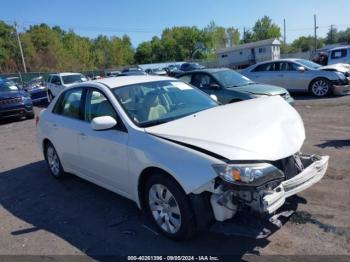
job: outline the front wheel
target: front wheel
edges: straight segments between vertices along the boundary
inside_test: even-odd
[[[196,232],[193,212],[187,196],[176,182],[164,175],[154,175],[146,182],[145,196],[145,200],[147,212],[157,226],[163,234],[170,238],[177,240],[187,239],[193,236]]]
[[[323,78],[319,78],[312,81],[312,82],[310,86],[310,90],[313,95],[319,97],[323,97],[329,95],[331,92],[332,83],[327,79]]]

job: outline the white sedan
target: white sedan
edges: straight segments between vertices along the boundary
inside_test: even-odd
[[[305,138],[303,122],[296,110],[278,96],[266,97],[220,106],[211,98],[199,90],[185,83],[172,78],[156,76],[129,76],[125,77],[110,78],[77,84],[63,91],[37,119],[37,139],[53,177],[63,178],[67,172],[74,174],[135,201],[140,209],[145,209],[161,232],[174,239],[182,239],[190,237],[198,230],[208,227],[211,223],[230,219],[242,208],[248,208],[257,213],[272,215],[284,204],[286,198],[307,188],[320,180],[326,172],[328,161],[328,156],[306,155],[299,152]]]

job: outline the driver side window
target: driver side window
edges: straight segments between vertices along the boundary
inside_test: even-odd
[[[208,75],[204,74],[194,74],[192,77],[192,79],[191,84],[195,86],[200,89],[205,90],[210,89],[210,85],[216,82]]]

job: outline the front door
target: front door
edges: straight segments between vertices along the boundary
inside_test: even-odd
[[[130,193],[131,189],[128,177],[128,161],[127,154],[128,134],[123,124],[119,118],[116,111],[101,90],[93,89],[88,89],[85,102],[84,115],[85,126],[82,132],[80,132],[78,141],[81,162],[80,164],[81,172],[97,183],[107,188],[119,191],[120,194]],[[110,116],[116,119],[118,123],[116,127],[109,130],[97,131],[91,128],[90,123],[93,118],[101,116]]]

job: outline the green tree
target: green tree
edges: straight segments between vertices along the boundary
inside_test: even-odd
[[[339,39],[339,37],[337,29],[335,27],[331,27],[327,33],[325,40],[326,45],[327,44],[330,44],[337,43]]]
[[[230,27],[226,29],[227,38],[228,42],[228,46],[231,47],[239,44],[240,42],[240,34],[239,30],[233,27]]]
[[[144,42],[140,43],[136,49],[135,56],[135,62],[139,64],[147,63],[151,63],[153,62],[152,57],[152,47],[151,42],[147,41],[148,42]]]
[[[256,22],[252,30],[253,32],[253,39],[256,41],[268,39],[273,38],[279,38],[281,35],[280,29],[276,24],[272,23],[272,21],[268,16],[264,16],[264,17],[256,21]]]
[[[215,49],[215,50],[219,49],[224,48],[227,46],[228,40],[228,36],[225,28],[221,26],[217,26],[214,21],[211,21],[209,25],[203,29],[206,36],[207,44],[207,46],[211,49]]]
[[[22,66],[19,61],[19,55],[18,46],[16,41],[15,34],[14,35],[15,30],[13,26],[8,25],[0,20],[0,68],[1,72],[17,71]]]
[[[292,48],[294,48],[294,50],[298,50],[302,52],[305,52],[310,51],[314,49],[314,37],[312,36],[303,36],[296,39],[295,39],[291,45]],[[319,37],[317,40],[317,48],[319,48],[323,46],[323,42]]]

